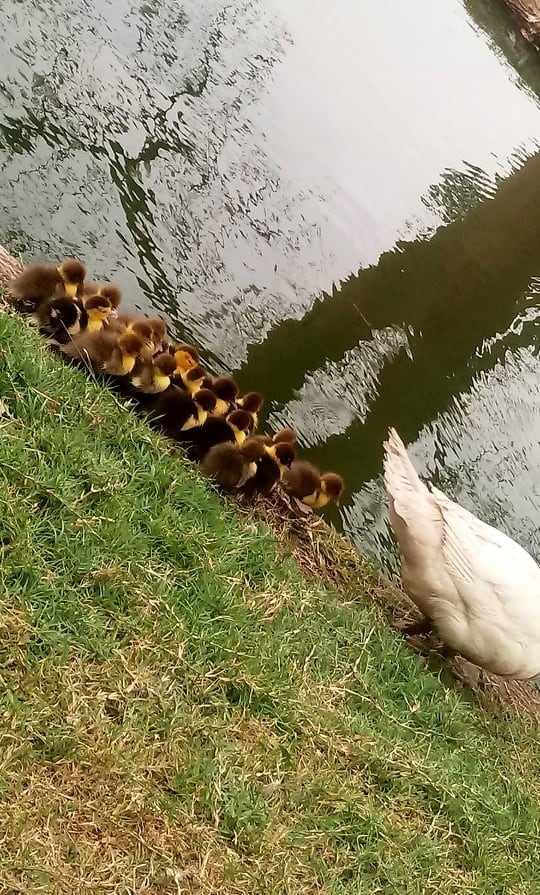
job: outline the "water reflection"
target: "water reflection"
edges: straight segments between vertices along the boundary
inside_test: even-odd
[[[242,384],[266,392],[271,421],[293,423],[314,460],[345,473],[350,488],[343,521],[364,541],[368,511],[377,517],[378,497],[368,497],[381,467],[381,441],[390,422],[411,440],[431,426],[451,426],[450,409],[464,406],[476,384],[536,341],[534,283],[540,255],[540,157],[536,155],[540,131],[535,54],[520,45],[487,0],[375,4],[367,0],[188,0],[153,4],[139,0],[60,0],[56,3],[5,1],[0,26],[5,51],[0,66],[0,200],[3,211],[0,240],[35,256],[81,254],[98,278],[111,274],[124,289],[127,305],[165,312],[177,334],[196,340],[213,369],[235,369]],[[538,450],[531,445],[523,463],[534,469]],[[532,399],[529,378],[522,381],[524,403]],[[490,378],[496,405],[503,380]]]
[[[540,489],[537,470],[530,460],[537,455],[540,439],[540,360],[536,349],[520,348],[514,355],[509,352],[487,373],[478,374],[469,392],[452,402],[452,408],[439,416],[437,421],[422,428],[417,439],[409,448],[412,459],[421,476],[431,481],[485,521],[498,527],[515,539],[540,560]],[[345,527],[362,546],[376,555],[385,557],[387,570],[397,572],[398,560],[387,520],[386,501],[382,475],[377,475],[356,493],[352,502],[344,511]]]
[[[360,341],[355,348],[345,352],[341,361],[327,361],[323,367],[307,376],[296,398],[292,400],[279,411],[270,413],[268,422],[275,430],[285,427],[291,427],[300,433],[299,444],[310,447],[322,443],[332,436],[345,433],[354,420],[364,423],[372,402],[378,391],[380,375],[385,365],[392,362],[401,351],[405,351],[411,357],[407,332],[402,328],[394,326],[372,331],[370,340]]]

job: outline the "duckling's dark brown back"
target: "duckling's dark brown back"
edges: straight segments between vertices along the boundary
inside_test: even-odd
[[[213,479],[219,487],[227,491],[234,491],[242,480],[246,466],[246,462],[238,446],[231,442],[224,442],[211,447],[202,460],[201,467],[203,474]]]
[[[189,417],[197,413],[197,408],[195,402],[187,391],[171,384],[168,389],[146,401],[146,409],[149,413],[152,425],[170,437],[176,439],[180,437],[182,427]]]
[[[258,493],[264,496],[268,496],[274,489],[281,477],[281,472],[279,463],[274,457],[265,450],[264,454],[257,462],[257,472],[246,484],[242,490],[247,498],[251,499]]]
[[[183,434],[182,439],[186,452],[191,459],[197,460],[201,460],[214,445],[226,442],[236,442],[234,431],[223,417],[211,415],[202,426],[191,430]]]
[[[308,495],[312,494],[320,488],[320,473],[312,464],[307,461],[301,460],[295,460],[289,469],[285,471],[283,478],[283,486],[287,493],[301,500]]]
[[[26,266],[20,275],[10,282],[9,291],[12,302],[22,310],[27,310],[29,313],[39,308],[42,303],[54,297],[57,286],[62,286],[63,281],[60,273],[54,264],[31,264]]]
[[[234,403],[239,391],[238,386],[233,377],[227,376],[223,376],[213,379],[209,388],[222,400],[232,404]]]

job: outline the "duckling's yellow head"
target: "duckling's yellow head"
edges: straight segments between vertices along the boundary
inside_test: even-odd
[[[57,269],[62,279],[66,296],[73,299],[82,289],[86,275],[86,270],[83,264],[76,259],[71,258],[65,260],[59,265]]]
[[[175,349],[173,355],[175,359],[177,372],[179,375],[186,373],[198,365],[193,360],[192,356],[189,353],[182,349]]]

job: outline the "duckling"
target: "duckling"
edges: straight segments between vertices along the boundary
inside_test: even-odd
[[[40,333],[47,338],[49,345],[59,346],[69,341],[82,330],[86,329],[88,321],[88,316],[83,304],[80,300],[64,297],[50,299],[40,305],[33,316],[34,322],[38,325]]]
[[[186,372],[192,368],[200,365],[200,357],[196,348],[189,344],[183,344],[171,343],[168,347],[169,352],[174,355],[177,362],[177,365],[182,372]],[[205,388],[207,388],[205,383]]]
[[[172,385],[147,405],[153,424],[169,437],[176,439],[181,438],[181,433],[186,432],[201,426],[206,422],[208,415],[214,411],[217,397],[210,390],[202,389],[192,395],[184,389],[177,386]]]
[[[254,439],[248,438],[241,447],[231,442],[226,442],[214,445],[206,454],[202,462],[202,470],[203,474],[213,479],[220,488],[227,491],[232,491],[242,488],[248,480],[257,474],[257,462],[265,456],[265,447]]]
[[[310,495],[316,495],[320,489],[321,481],[321,475],[318,469],[312,464],[304,460],[296,460],[283,476],[283,489],[291,496],[301,500]]]
[[[212,389],[217,397],[216,409],[215,414],[221,416],[226,416],[234,407],[239,391],[236,381],[231,376],[223,376],[212,379],[211,383],[208,387]]]
[[[85,301],[85,307],[88,317],[87,331],[92,333],[101,331],[108,323],[110,315],[112,311],[112,306],[110,300],[104,296],[96,295],[89,298]]]
[[[35,310],[44,302],[56,296],[61,297],[75,298],[82,290],[86,272],[84,265],[76,259],[65,259],[59,266],[47,263],[27,265],[19,276],[12,280],[9,291],[13,302],[22,308],[31,311]],[[60,295],[57,294],[57,286],[62,290]]]
[[[245,394],[244,396],[236,398],[236,406],[239,408],[244,409],[253,414],[255,422],[255,428],[258,424],[258,415],[264,403],[264,398],[262,394],[256,391],[252,391]]]
[[[274,435],[272,439],[274,443],[283,442],[288,443],[292,445],[296,445],[297,441],[297,433],[291,428],[286,427],[277,431]]]
[[[117,333],[118,336],[125,334],[132,333],[138,336],[143,340],[145,347],[144,353],[142,359],[150,360],[157,352],[154,340],[154,331],[152,325],[144,318],[140,318],[133,323],[129,329],[118,320],[118,315],[114,318],[111,312],[108,322],[108,331]]]
[[[116,346],[112,351],[109,358],[103,364],[102,371],[113,376],[123,377],[132,373],[137,361],[144,361],[146,354],[146,348],[145,341],[138,335],[134,332],[127,332],[118,337]]]
[[[122,296],[121,290],[115,285],[108,283],[101,284],[91,283],[86,283],[83,287],[83,293],[82,298],[85,303],[88,298],[98,295],[109,299],[112,308],[111,313],[111,317],[118,317],[118,308],[121,302]]]
[[[261,434],[254,435],[252,438],[256,439],[261,443],[271,446],[272,444],[283,443],[287,443],[295,446],[297,440],[297,436],[293,429],[287,428],[283,428],[277,432],[272,436]]]
[[[185,443],[187,454],[192,459],[202,459],[212,446],[225,442],[232,442],[241,446],[253,429],[253,417],[247,411],[237,410],[230,413],[226,418],[214,415],[209,416],[204,425],[187,433],[186,437],[182,439]]]
[[[310,495],[304,498],[303,502],[315,509],[319,509],[324,507],[332,500],[339,506],[340,499],[345,488],[343,478],[338,474],[331,472],[326,472],[321,475],[320,491],[315,495]]]
[[[174,358],[167,351],[148,360],[140,362],[136,365],[130,381],[132,386],[136,391],[146,395],[150,395],[157,394],[164,391],[170,386],[172,377],[176,370],[176,363]]]
[[[199,365],[197,365],[184,372],[181,372],[181,380],[186,390],[192,395],[204,387],[207,377],[206,371]],[[175,357],[175,365],[176,363],[176,355]]]
[[[132,333],[117,334],[106,329],[98,332],[85,331],[76,336],[72,341],[61,347],[62,352],[68,357],[91,365],[96,372],[103,372],[116,376],[127,376],[133,369],[144,350],[144,342],[140,337]]]
[[[165,322],[159,317],[151,317],[146,320],[152,327],[156,347],[158,351],[163,351],[166,349],[167,335],[167,330]]]
[[[257,493],[267,496],[272,492],[287,470],[295,460],[296,452],[294,446],[286,442],[279,442],[272,445],[263,445],[264,454],[257,463],[257,470],[254,476],[249,479],[243,489],[243,493],[250,499]]]
[[[323,507],[332,499],[338,504],[344,489],[343,479],[335,473],[328,472],[322,475],[316,467],[307,461],[297,460],[285,474],[283,481],[283,487],[289,495],[302,501],[313,509],[319,509]]]
[[[110,330],[116,331],[120,334],[126,334],[130,333],[139,336],[142,340],[144,344],[144,352],[142,359],[150,360],[157,353],[154,338],[154,331],[152,325],[146,319],[142,318],[137,321],[128,329],[123,326],[117,326],[117,320],[111,321],[109,325]]]
[[[139,315],[127,314],[119,314],[113,324],[117,328],[123,327],[128,331],[137,331],[136,328],[143,322],[151,327],[152,333],[152,337],[155,347],[156,353],[162,353],[164,349],[167,333],[165,322],[159,317],[143,317]]]

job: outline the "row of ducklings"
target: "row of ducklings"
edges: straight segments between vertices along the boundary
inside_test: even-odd
[[[119,313],[122,292],[115,285],[87,282],[85,266],[77,259],[68,259],[59,264],[29,264],[10,286],[11,300],[18,309],[30,314],[49,344],[75,363],[81,363],[117,381],[122,390],[134,398],[153,426],[180,444],[190,458],[201,462],[203,471],[222,489],[252,497],[257,494],[269,495],[280,481],[289,495],[313,508],[322,508],[331,500],[339,501],[344,489],[343,479],[335,473],[321,473],[311,464],[296,458],[296,435],[292,429],[283,429],[272,436],[254,434],[258,424],[258,415],[263,405],[263,396],[256,391],[241,395],[237,384],[231,376],[213,377],[204,370],[195,346],[170,341],[162,318]]]

